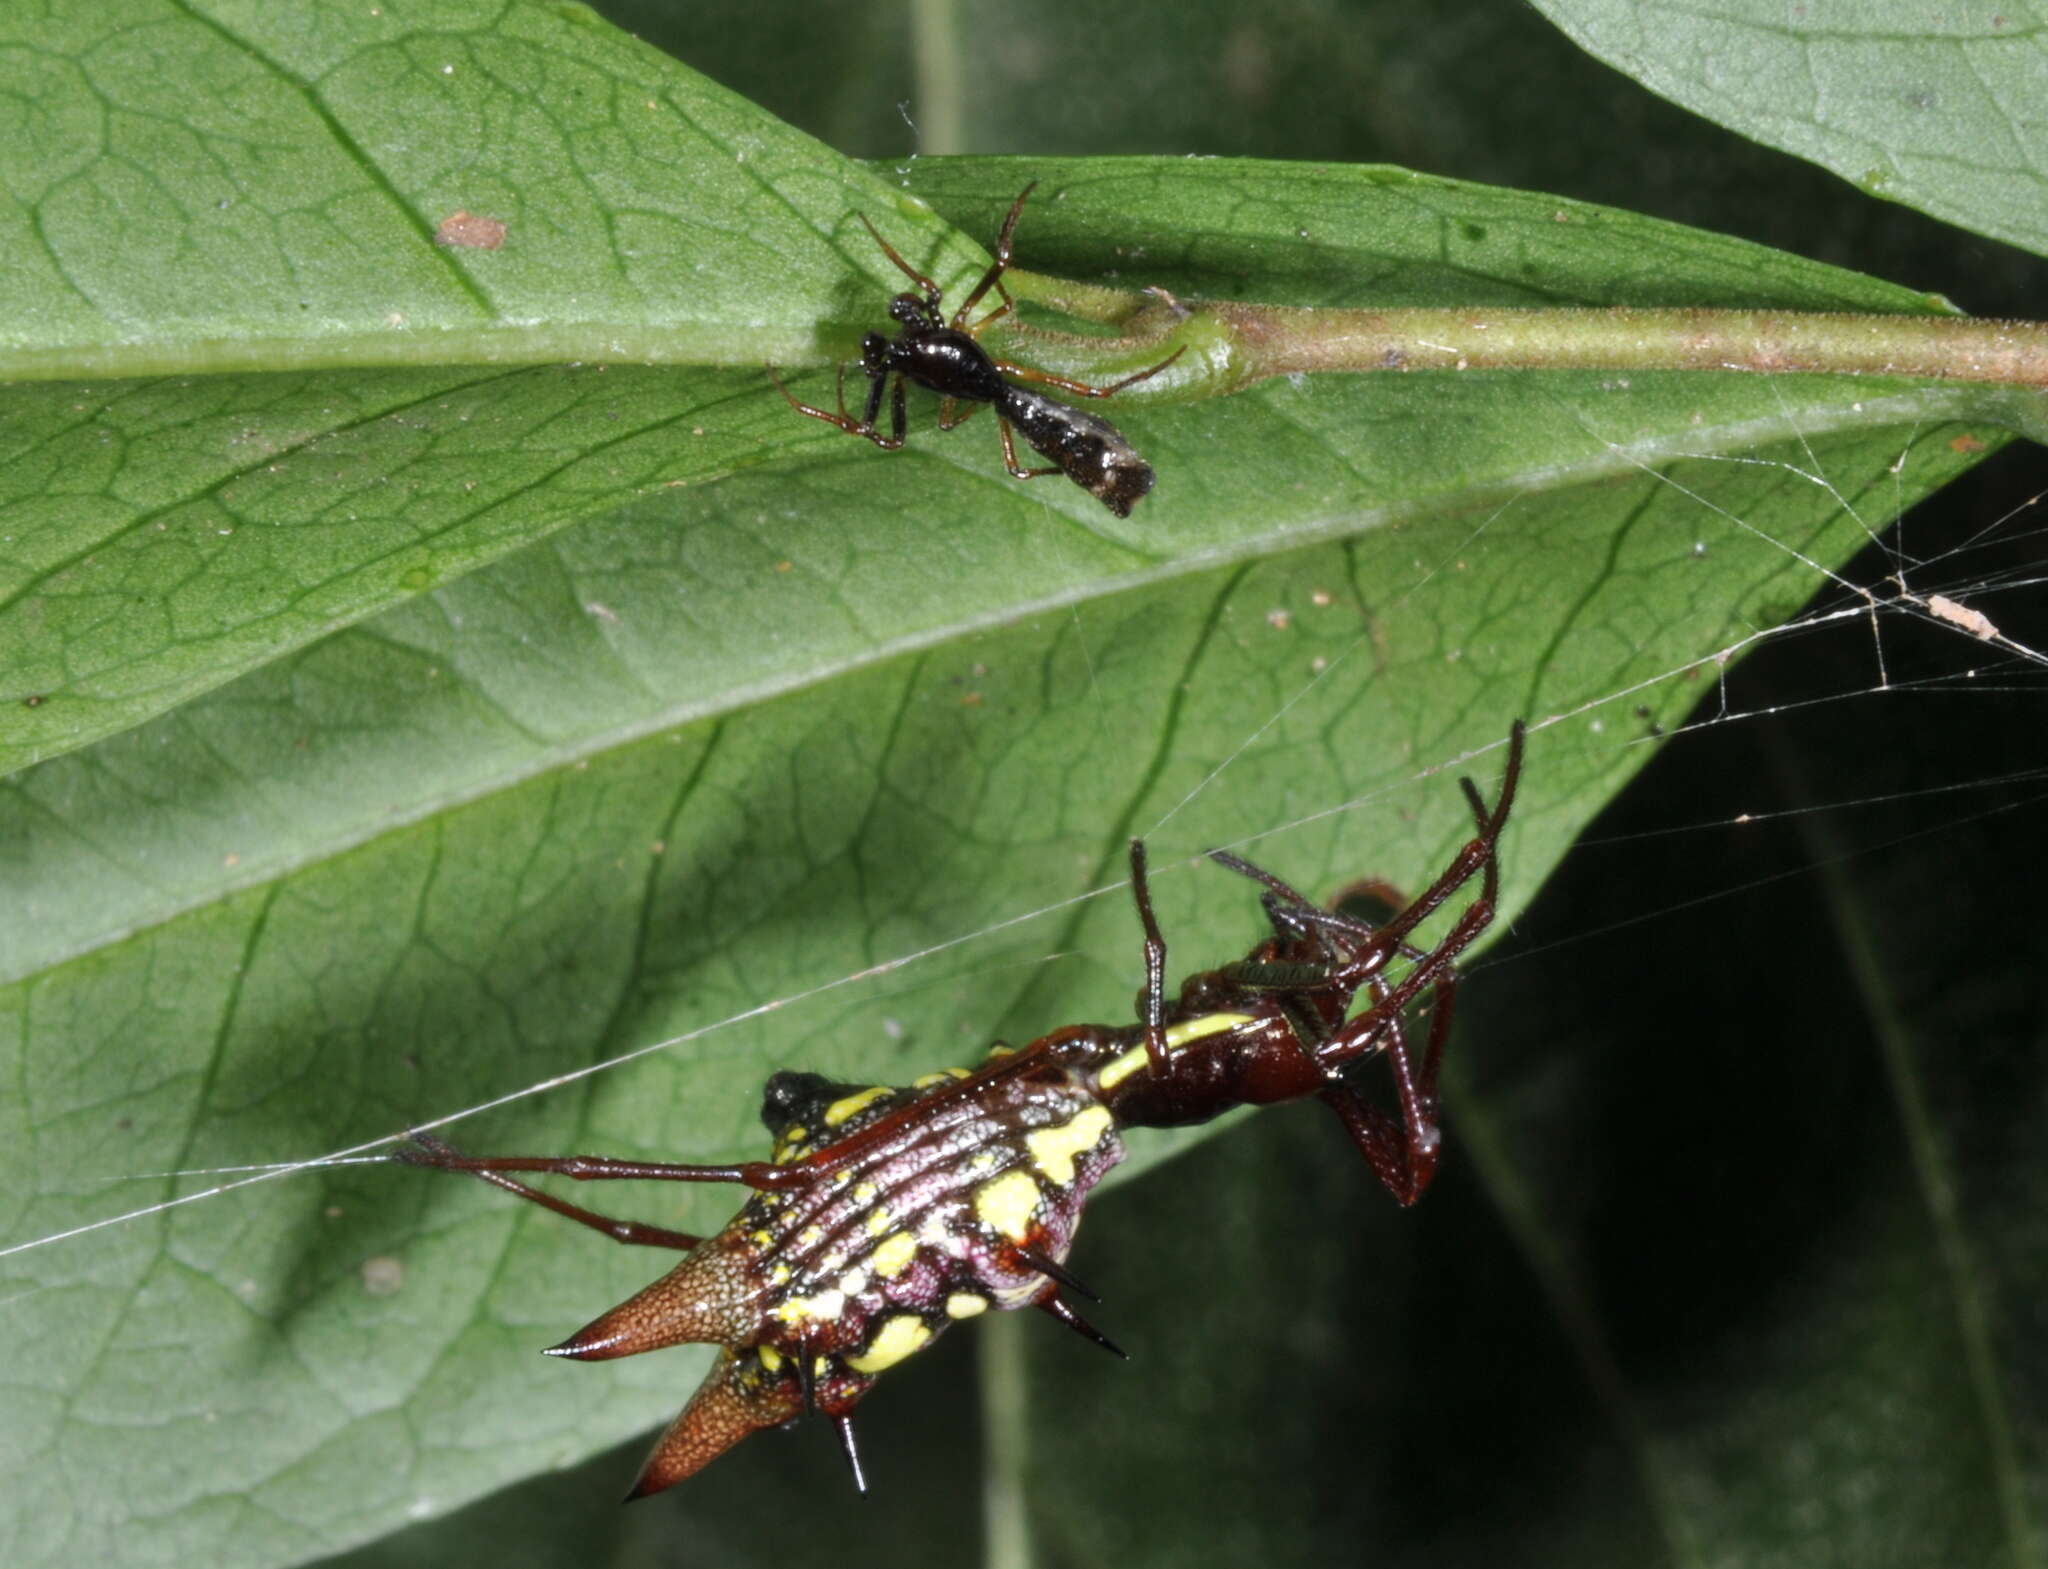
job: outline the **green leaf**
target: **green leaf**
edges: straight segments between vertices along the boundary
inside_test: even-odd
[[[1996,444],[1997,400],[1952,389],[1795,379],[1438,376],[1323,378],[1195,405],[1120,403],[1117,417],[1162,478],[1128,524],[1067,485],[1004,478],[991,429],[931,430],[890,456],[791,415],[753,363],[837,355],[900,282],[849,216],[857,207],[952,288],[1026,177],[1045,182],[1018,237],[1023,265],[1251,299],[1778,303],[1916,309],[1917,296],[1752,247],[1578,204],[1376,170],[1145,161],[920,162],[909,183],[961,237],[791,132],[569,10],[452,6],[422,22],[327,6],[301,34],[261,9],[135,10],[119,32],[44,20],[30,40],[78,69],[37,78],[47,109],[147,124],[172,60],[208,89],[180,102],[200,133],[277,159],[242,174],[274,249],[213,281],[146,223],[82,306],[49,289],[17,329],[89,372],[136,347],[207,375],[15,385],[4,428],[11,600],[0,621],[10,767],[0,799],[9,898],[0,907],[0,1193],[0,1302],[11,1337],[0,1558],[265,1565],[328,1553],[609,1444],[672,1411],[695,1376],[694,1352],[581,1369],[532,1356],[658,1268],[481,1188],[379,1167],[336,1167],[101,1226],[219,1179],[145,1174],[321,1155],[644,1051],[461,1127],[469,1144],[716,1159],[755,1151],[758,1085],[776,1065],[900,1079],[1077,1018],[1127,1019],[1138,967],[1132,918],[1112,889],[1130,833],[1152,839],[1175,968],[1243,950],[1257,913],[1238,881],[1172,863],[1227,841],[1319,892],[1369,871],[1417,887],[1460,839],[1463,809],[1444,767],[1530,716],[1539,730],[1507,860],[1514,907],[1648,749],[1616,744],[1674,721],[1713,680],[1698,663],[1783,620],[1886,517]],[[422,238],[455,210],[509,218],[506,249],[459,258],[471,283],[537,230],[480,309]],[[677,343],[689,367],[489,365],[573,354],[555,324],[589,342]],[[135,130],[78,188],[157,156],[155,192],[206,166]],[[626,1195],[614,1207],[681,1226],[717,1225],[732,1195]],[[443,357],[387,365],[391,309],[437,316]],[[262,279],[305,274],[328,288],[303,330]],[[661,266],[635,271],[638,213],[665,215]],[[292,250],[300,206],[343,214]]]
[[[1818,163],[1868,192],[2040,254],[2048,254],[2048,165],[2039,143],[2038,110],[2048,73],[2048,41],[2023,8],[1941,12],[1895,0],[1844,7],[1786,7],[1768,0],[1738,0],[1708,9],[1635,0],[1535,0],[1539,9],[1592,54],[1673,101],[1738,133]]]

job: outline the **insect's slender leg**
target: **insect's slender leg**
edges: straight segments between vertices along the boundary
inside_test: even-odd
[[[1074,395],[1092,398],[1107,398],[1130,386],[1148,379],[1166,370],[1187,351],[1185,345],[1161,362],[1102,388],[1000,360],[990,361],[1002,375],[1015,380],[1058,388]]]
[[[952,430],[967,422],[986,405],[976,402],[964,403],[965,412],[959,412],[963,401],[951,396],[942,398],[938,422],[941,430]]]
[[[877,435],[873,438],[878,446],[891,450],[899,449],[905,444],[907,428],[906,378],[900,372],[894,378],[891,399],[891,437],[885,441]],[[877,390],[871,397],[871,403],[878,410],[880,380],[876,384]]]
[[[1146,856],[1141,838],[1131,840],[1130,857],[1132,889],[1144,936],[1145,985],[1140,994],[1140,1011],[1148,1062],[1153,1072],[1164,1073],[1168,1067],[1168,1055],[1163,1024],[1165,1008],[1164,984],[1166,947],[1149,894]]]
[[[940,303],[941,293],[938,285],[931,279],[912,268],[903,258],[882,236],[865,214],[855,214],[891,262],[917,285],[931,307],[936,310]]]
[[[1026,479],[1062,472],[1057,466],[1052,466],[1030,469],[1023,468],[1017,461],[1011,425],[1009,421],[999,416],[998,423],[1007,471],[1013,478]]]
[[[664,1247],[687,1252],[703,1240],[699,1236],[638,1222],[615,1219],[575,1205],[553,1195],[528,1186],[498,1172],[482,1170],[473,1172],[479,1179],[601,1233],[622,1244]],[[417,1157],[421,1153],[460,1158],[459,1150],[430,1134],[416,1133],[412,1137],[418,1151],[399,1150],[392,1158],[405,1164],[430,1164]]]
[[[1010,264],[1013,233],[1024,205],[1037,184],[1035,180],[1027,185],[1012,205],[1001,227],[992,255],[992,265],[963,300],[949,324],[953,330],[963,330],[962,323],[992,286],[997,288],[1008,306],[1007,292],[1001,292],[999,280]]]
[[[963,329],[971,337],[977,338],[991,324],[1013,313],[1016,306],[999,283],[996,290],[1002,297],[1003,302],[978,321]]]
[[[839,370],[836,413],[797,400],[782,382],[773,366],[764,366],[777,389],[797,412],[835,426],[846,433],[868,439],[878,446],[891,450],[903,445],[903,429],[899,426],[893,439],[884,437],[875,426],[885,376],[872,379],[865,419],[856,421],[845,412],[843,393],[844,365]]]
[[[815,1170],[799,1163],[779,1167],[769,1162],[749,1162],[720,1166],[626,1161],[603,1157],[465,1156],[445,1147],[398,1151],[391,1158],[402,1163],[482,1175],[509,1172],[556,1175],[575,1180],[643,1180],[738,1183],[761,1191],[782,1191],[805,1186],[815,1178]]]
[[[1055,1286],[1049,1282],[1047,1288],[1033,1299],[1033,1304],[1087,1339],[1124,1360],[1129,1360],[1128,1354],[1088,1322],[1078,1313],[1058,1298]]]
[[[871,377],[862,417],[861,424],[870,434],[876,431],[886,377],[878,375]],[[841,386],[840,405],[843,413],[843,387],[844,365],[840,366]]]
[[[851,1414],[843,1414],[833,1418],[843,1453],[849,1465],[857,1491],[864,1494],[867,1490],[866,1483],[856,1441]]]

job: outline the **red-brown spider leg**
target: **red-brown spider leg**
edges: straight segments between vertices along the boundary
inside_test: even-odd
[[[1058,388],[1075,395],[1093,398],[1107,398],[1130,386],[1148,379],[1167,369],[1187,351],[1184,345],[1164,360],[1146,369],[1123,378],[1105,387],[1098,387],[999,360],[990,361],[999,373],[1011,379]]]
[[[1317,906],[1283,880],[1225,850],[1212,850],[1207,853],[1212,860],[1267,887],[1270,896],[1261,903],[1279,938],[1302,937],[1313,931],[1352,939],[1354,945],[1381,945],[1384,928]],[[1390,945],[1413,961],[1425,957],[1424,951],[1397,940]],[[1407,901],[1398,897],[1391,901],[1396,909],[1403,907]],[[1284,910],[1271,901],[1277,896]]]
[[[494,1170],[477,1170],[470,1172],[479,1179],[601,1233],[622,1244],[666,1247],[678,1251],[688,1251],[699,1245],[701,1237],[643,1223],[607,1217],[521,1183]],[[417,1132],[411,1136],[421,1152],[460,1159],[460,1152],[440,1139]],[[392,1158],[407,1164],[427,1165],[432,1163],[415,1158],[413,1152],[399,1151]]]
[[[1474,817],[1476,836],[1465,844],[1437,880],[1407,907],[1374,930],[1381,939],[1400,940],[1438,909],[1461,885],[1485,868],[1489,889],[1498,889],[1497,849],[1499,838],[1515,796],[1523,756],[1525,725],[1518,719],[1510,731],[1508,760],[1496,802],[1490,812],[1472,781],[1468,777],[1458,781]]]
[[[1148,1064],[1154,1073],[1164,1073],[1169,1063],[1164,1031],[1165,994],[1164,989],[1166,946],[1150,899],[1146,855],[1142,840],[1134,837],[1130,846],[1130,862],[1133,893],[1144,936],[1143,948],[1146,977],[1140,996],[1141,1021],[1144,1029]]]
[[[912,268],[882,236],[865,214],[855,214],[891,262],[917,285],[926,298],[928,304],[935,309],[940,305],[941,293],[938,285],[931,279]]]
[[[1436,1081],[1453,1011],[1456,983],[1455,974],[1441,979],[1432,1003],[1429,1036],[1420,1073],[1415,1073],[1398,1013],[1388,1018],[1377,1030],[1394,1076],[1401,1119],[1398,1124],[1350,1084],[1333,1084],[1318,1095],[1335,1111],[1379,1179],[1396,1201],[1405,1206],[1415,1203],[1433,1179],[1442,1148]],[[1373,1014],[1378,1012],[1382,1001],[1376,996]]]
[[[1128,1354],[1093,1326],[1077,1312],[1058,1298],[1056,1285],[1048,1281],[1047,1287],[1032,1299],[1032,1304],[1095,1344],[1124,1360],[1129,1360]]]
[[[1013,233],[1024,205],[1037,183],[1035,179],[1026,186],[1012,205],[1001,227],[993,252],[991,266],[962,302],[948,325],[954,330],[962,330],[962,323],[992,286],[1000,289],[999,279],[1010,263]],[[1008,295],[1001,293],[1007,305]]]
[[[1498,894],[1498,861],[1488,859],[1482,894],[1465,910],[1445,937],[1398,982],[1390,985],[1376,979],[1372,985],[1373,1006],[1350,1021],[1316,1052],[1319,1064],[1332,1071],[1370,1047],[1374,1039],[1427,988],[1455,985],[1454,959],[1492,922]]]
[[[392,1159],[407,1164],[482,1175],[510,1172],[556,1175],[576,1180],[644,1180],[736,1183],[762,1191],[780,1191],[802,1187],[814,1179],[814,1172],[800,1163],[778,1166],[762,1161],[719,1166],[641,1162],[589,1156],[544,1157],[524,1156],[477,1157],[429,1150],[395,1152]]]
[[[1018,464],[1015,451],[1012,428],[1009,422],[998,416],[999,431],[1007,470],[1013,478],[1026,479],[1041,477],[1062,472],[1056,465],[1032,469],[1026,469]]]

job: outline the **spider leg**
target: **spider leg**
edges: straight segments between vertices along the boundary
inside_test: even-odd
[[[999,360],[991,361],[999,373],[1014,380],[1058,388],[1076,396],[1095,398],[1107,398],[1128,387],[1157,375],[1169,367],[1187,351],[1184,345],[1164,360],[1146,369],[1125,377],[1105,387],[1099,387]]]
[[[876,243],[892,263],[918,286],[930,306],[936,309],[940,303],[941,293],[938,285],[931,279],[912,268],[903,258],[882,236],[865,214],[857,213],[858,217]]]
[[[698,1236],[638,1222],[614,1219],[576,1205],[512,1179],[493,1169],[466,1168],[481,1180],[599,1232],[622,1244],[656,1246],[681,1251],[690,1251],[703,1240]],[[397,1151],[392,1158],[401,1163],[462,1170],[445,1164],[446,1160],[462,1160],[459,1150],[430,1134],[416,1132],[411,1135],[415,1148]]]
[[[1027,479],[1063,472],[1056,466],[1028,469],[1018,465],[1011,426],[1008,420],[998,416],[998,424],[1007,472],[1014,478]]]
[[[630,1161],[591,1156],[540,1157],[536,1156],[468,1156],[437,1142],[395,1152],[390,1159],[406,1164],[479,1175],[491,1181],[491,1174],[512,1172],[557,1175],[574,1180],[642,1180],[737,1183],[762,1191],[780,1191],[808,1185],[816,1171],[800,1163],[780,1167],[766,1162],[748,1162],[722,1166]]]
[[[894,450],[903,446],[907,424],[904,412],[901,378],[897,378],[896,400],[892,435],[884,436],[876,426],[886,375],[872,377],[865,418],[857,421],[845,413],[843,394],[844,368],[842,364],[839,368],[838,412],[825,410],[797,400],[782,382],[773,366],[764,367],[777,389],[797,412],[832,425],[848,434],[861,437],[886,450]]]
[[[1524,752],[1525,725],[1518,719],[1511,729],[1508,758],[1498,797],[1490,812],[1469,777],[1459,781],[1474,818],[1475,834],[1460,850],[1436,881],[1406,908],[1375,929],[1382,938],[1402,939],[1445,902],[1456,889],[1484,868],[1491,888],[1497,886],[1496,851],[1500,835],[1515,796]]]
[[[895,376],[891,392],[891,435],[886,441],[878,435],[872,437],[876,444],[890,450],[900,449],[905,443],[907,426],[906,385],[904,376],[900,373]],[[870,398],[871,410],[879,411],[879,379]],[[872,424],[873,415],[872,411],[869,418]]]
[[[1130,848],[1131,883],[1144,937],[1143,948],[1146,977],[1139,1001],[1148,1062],[1153,1073],[1162,1074],[1169,1068],[1164,1028],[1165,998],[1164,984],[1166,947],[1149,894],[1146,853],[1141,839],[1133,838]]]
[[[1012,236],[1024,205],[1037,184],[1035,179],[1025,187],[1012,205],[999,232],[990,268],[964,299],[949,324],[953,330],[962,330],[963,322],[992,286],[996,288],[1008,307],[1008,295],[1001,290],[999,279],[1010,264]]]
[[[999,282],[996,289],[1003,302],[978,321],[963,329],[968,336],[978,339],[980,334],[991,324],[1013,313],[1015,308],[1014,302]]]
[[[1439,988],[1432,1008],[1428,1042],[1419,1074],[1410,1059],[1405,1032],[1398,1013],[1385,1019],[1378,1028],[1379,1050],[1388,1058],[1394,1077],[1400,1117],[1397,1121],[1350,1083],[1334,1083],[1318,1094],[1333,1109],[1383,1185],[1403,1207],[1414,1204],[1433,1179],[1442,1148],[1436,1080],[1452,1013],[1455,980],[1447,976]]]

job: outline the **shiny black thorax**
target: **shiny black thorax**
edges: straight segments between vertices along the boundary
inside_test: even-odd
[[[884,381],[892,373],[900,373],[911,381],[944,397],[1000,406],[1004,393],[1016,390],[1000,374],[992,357],[967,332],[946,327],[936,310],[918,296],[906,293],[892,297],[889,313],[903,328],[894,339],[872,331],[862,336],[861,367],[871,381],[866,419],[871,424],[879,413]]]

